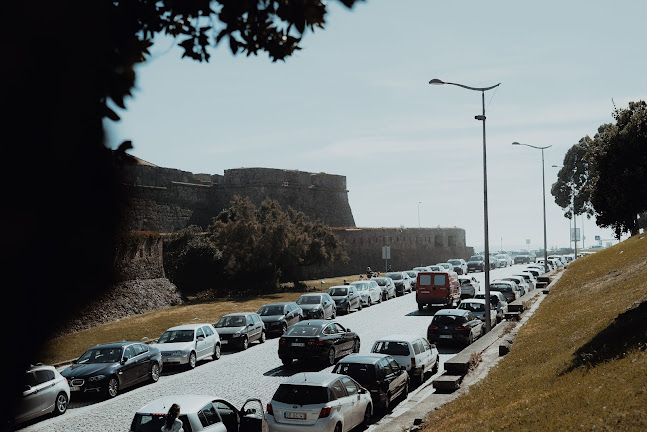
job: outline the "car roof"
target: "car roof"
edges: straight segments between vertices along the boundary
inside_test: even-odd
[[[295,324],[294,326],[301,326],[299,327],[306,326],[317,327],[321,327],[328,324],[336,322],[337,321],[332,320],[316,319],[311,319],[309,320],[301,321]]]
[[[435,315],[444,315],[442,316],[451,315],[464,315],[468,313],[468,311],[467,310],[459,309],[441,309],[436,312]]]
[[[387,354],[369,353],[364,354],[351,354],[344,357],[343,359],[339,360],[339,363],[368,364],[374,364],[383,359],[391,356]]]
[[[238,312],[236,313],[231,313],[223,316],[223,317],[236,316],[244,316],[252,314],[252,315],[256,315],[258,313],[254,312]]]
[[[321,372],[304,372],[302,373],[298,373],[285,380],[282,384],[302,385],[313,386],[327,386],[336,380],[340,378],[340,374]]]
[[[405,342],[412,342],[421,338],[421,336],[419,336],[408,334],[392,334],[385,337],[378,338],[375,342],[382,341]]]
[[[496,279],[491,282],[492,283],[503,283],[507,284],[512,285],[512,281],[499,279]]]
[[[128,345],[136,343],[141,343],[143,342],[127,341],[123,341],[119,342],[114,342],[102,344],[98,344],[90,348],[115,348],[119,347],[120,348],[125,346]]]
[[[40,370],[51,370],[56,371],[56,369],[54,366],[46,365],[38,364],[40,365],[33,365],[26,371],[28,372]]]
[[[262,306],[281,306],[295,303],[293,302],[274,302],[276,303],[271,303],[265,304]]]
[[[137,410],[137,413],[147,414],[151,413],[160,414],[167,414],[172,404],[177,403],[180,407],[180,414],[195,413],[202,409],[207,403],[219,398],[214,396],[204,395],[180,395],[164,396],[149,403],[143,406]]]
[[[475,303],[484,304],[485,302],[485,300],[484,299],[474,298],[467,298],[462,300],[461,299],[461,303]]]
[[[204,323],[195,323],[191,324],[187,324],[175,326],[168,329],[167,331],[172,330],[194,330],[203,326],[207,325],[211,325],[212,324]]]

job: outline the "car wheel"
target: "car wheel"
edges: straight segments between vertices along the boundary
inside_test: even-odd
[[[372,416],[371,410],[371,406],[369,403],[366,408],[362,423],[362,427],[366,428],[370,425],[371,419],[371,414]]]
[[[371,297],[368,297],[367,306],[371,307],[370,306],[372,305],[372,301]]]
[[[220,344],[216,344],[214,347],[214,351],[212,356],[213,360],[217,360],[220,359],[221,355],[221,348]]]
[[[388,413],[391,403],[391,394],[387,392],[384,404],[382,408],[382,409],[384,413]]]
[[[281,360],[283,365],[286,367],[288,367],[292,365],[293,361],[293,359],[289,358],[282,358]]]
[[[160,377],[160,367],[158,363],[157,362],[153,362],[150,369],[150,381],[154,383],[158,381]]]
[[[188,367],[189,369],[193,369],[196,367],[197,361],[196,353],[191,351],[188,362]]]
[[[266,335],[265,331],[262,331],[261,334],[259,341],[259,343],[264,343],[266,340]]]
[[[119,389],[119,382],[117,378],[113,376],[108,381],[106,388],[106,396],[109,398],[113,398],[117,396]]]
[[[282,325],[282,334],[285,334],[287,330],[287,325],[288,324],[284,323]]]
[[[338,422],[335,426],[334,432],[342,432],[342,425],[339,423]]]
[[[334,348],[330,348],[330,350],[328,351],[327,360],[326,358],[328,366],[332,366],[335,364],[336,356],[335,350]]]
[[[55,403],[54,415],[61,415],[65,413],[67,409],[68,403],[68,399],[67,395],[63,392],[62,392],[58,394],[56,398]]]
[[[350,305],[349,303],[346,307],[345,313],[346,315],[350,314]]]
[[[360,300],[358,307],[358,311],[361,311],[363,307],[362,303],[361,302]]]
[[[472,333],[470,331],[470,335],[469,335],[467,344],[468,346],[472,344],[474,341],[474,337]]]
[[[331,319],[335,319],[336,317],[336,309],[334,309],[331,316]]]
[[[248,338],[246,337],[245,336],[241,342],[241,350],[247,350],[249,345]]]
[[[419,303],[418,305],[418,309],[419,311],[423,311],[424,307],[424,305]]]
[[[407,380],[405,384],[404,388],[402,392],[402,399],[404,400],[408,398],[409,390],[409,380]]]
[[[431,372],[433,376],[434,375],[438,372],[439,368],[439,361],[437,358]]]
[[[360,340],[358,339],[357,338],[354,342],[353,348],[352,352],[355,353],[359,353],[360,349]]]

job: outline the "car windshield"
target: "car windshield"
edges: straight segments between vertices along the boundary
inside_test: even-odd
[[[345,296],[348,294],[348,290],[349,289],[341,287],[343,288],[333,288],[329,289],[328,294],[331,296]]]
[[[377,282],[378,285],[383,286],[387,285],[387,281],[386,279],[376,278],[377,279],[373,279]]]
[[[444,267],[437,265],[433,266],[430,266],[431,271],[444,271],[445,269]]]
[[[416,278],[417,277],[417,273],[413,271],[410,271],[406,273],[412,278]]]
[[[452,315],[434,315],[433,320],[432,318],[432,323],[437,326],[453,326],[461,322],[460,317]]]
[[[321,387],[305,385],[281,384],[271,399],[275,401],[288,404],[300,405],[323,404],[328,403],[328,391],[326,387]]]
[[[77,364],[105,363],[120,362],[122,354],[122,350],[119,346],[114,348],[94,348],[87,351],[77,360]]]
[[[393,280],[401,280],[403,277],[401,273],[387,273],[386,276],[391,278]]]
[[[374,366],[372,365],[349,363],[339,363],[333,370],[334,373],[346,375],[350,376],[363,386],[369,386],[376,381]]]
[[[472,256],[471,258],[470,256],[470,261],[481,261],[485,258],[481,256]]]
[[[159,432],[162,428],[164,426],[166,414],[161,413],[145,414],[136,413],[133,420],[131,430],[138,432]],[[182,421],[184,432],[192,432],[191,425],[186,415],[180,415],[178,420]]]
[[[295,325],[284,335],[289,336],[317,336],[320,332],[322,328],[314,326],[306,325]]]
[[[368,290],[369,287],[367,283],[353,283],[357,288],[357,289],[361,291],[366,290]]]
[[[320,304],[321,302],[321,296],[315,295],[310,295],[306,296],[302,296],[295,302],[300,305],[311,304]]]
[[[168,330],[159,338],[158,343],[162,344],[163,343],[190,342],[194,340],[194,330]]]
[[[410,354],[409,346],[406,342],[390,341],[377,341],[371,351],[375,353],[386,354],[394,356],[409,356]]]
[[[461,286],[467,285],[471,285],[471,281],[466,279],[462,279],[460,280]]]
[[[232,327],[240,327],[245,326],[246,320],[244,316],[224,316],[216,323],[215,327],[219,328]]]
[[[461,265],[461,262],[458,260],[450,260],[447,262],[453,265]]]
[[[458,308],[461,309],[468,310],[472,312],[483,312],[484,310],[484,305],[481,303],[469,302],[465,302],[460,304]]]
[[[261,316],[271,316],[284,315],[284,306],[282,305],[267,305],[269,306],[264,306],[259,309],[258,314]]]

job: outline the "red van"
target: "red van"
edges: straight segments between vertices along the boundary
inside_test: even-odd
[[[417,274],[416,285],[416,301],[418,305],[418,309],[422,312],[424,305],[440,305],[452,307],[460,301],[460,290],[458,278],[455,272],[421,272]]]

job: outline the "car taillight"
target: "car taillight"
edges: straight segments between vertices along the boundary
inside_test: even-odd
[[[282,338],[280,338],[278,343],[280,344],[278,345],[284,345],[286,344],[286,340]]]
[[[411,367],[414,368],[416,367],[416,362],[415,357],[412,357],[411,360]]]
[[[308,341],[308,345],[311,346],[322,346],[324,345],[324,341],[320,339],[313,341]]]
[[[273,415],[273,409],[271,403],[268,403],[266,408],[266,412],[270,415]]]
[[[429,324],[428,329],[434,330],[438,328],[438,327],[434,325],[430,325]]]
[[[324,418],[329,416],[331,412],[332,408],[333,407],[323,407],[320,412],[319,417],[320,418]]]
[[[464,326],[458,326],[454,328],[456,329],[455,330],[459,331],[466,330],[468,329]]]

